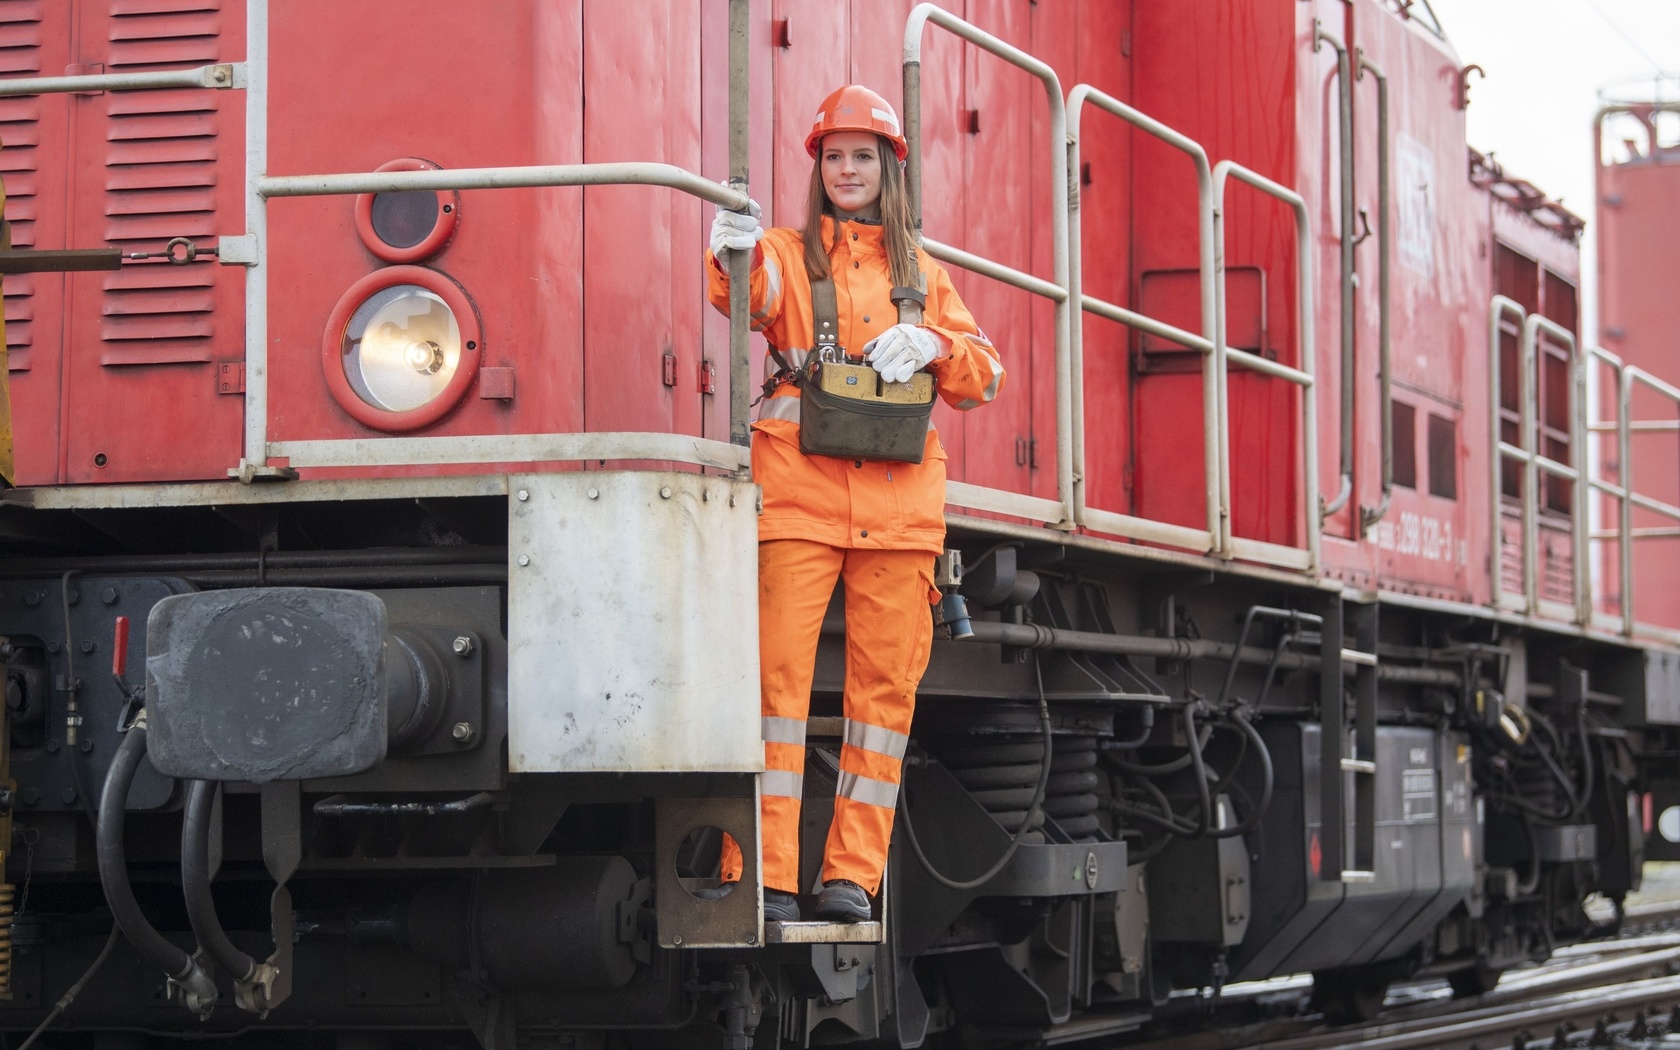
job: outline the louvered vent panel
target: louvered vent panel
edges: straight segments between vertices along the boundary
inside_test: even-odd
[[[105,188],[105,239],[125,251],[159,251],[170,237],[186,236],[203,245],[218,235],[215,165],[220,152],[220,93],[196,90],[108,94]],[[104,279],[101,333],[104,365],[128,365],[210,361],[211,351],[214,262],[177,266],[156,262],[130,265]],[[107,69],[112,73],[200,66],[220,61],[220,0],[112,0]]]
[[[6,193],[5,218],[12,223],[13,246],[23,248],[36,246],[38,156],[41,104],[39,97],[0,97],[0,173]],[[42,0],[14,0],[0,5],[0,77],[41,75]],[[30,369],[33,328],[35,278],[31,275],[17,275],[4,279],[4,308],[9,371],[24,371]]]

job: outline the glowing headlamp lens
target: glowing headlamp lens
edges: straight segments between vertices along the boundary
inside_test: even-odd
[[[462,349],[461,329],[453,312],[439,296],[420,286],[403,284],[387,287],[373,294],[354,311],[343,335],[342,348],[345,377],[357,396],[375,408],[400,413],[422,407],[442,394],[459,366]]]

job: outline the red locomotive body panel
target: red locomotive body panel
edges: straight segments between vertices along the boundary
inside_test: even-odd
[[[1668,337],[1680,315],[1672,288],[1680,236],[1680,211],[1673,206],[1680,195],[1680,151],[1672,137],[1673,106],[1635,105],[1608,107],[1603,116],[1598,168],[1597,231],[1599,288],[1599,338],[1624,364],[1673,383],[1676,355]],[[1680,506],[1680,443],[1676,439],[1677,404],[1646,383],[1630,384],[1630,419],[1651,427],[1629,434],[1629,462],[1623,470],[1613,434],[1600,434],[1597,455],[1601,475],[1616,481],[1627,478],[1638,495],[1672,506]],[[1631,558],[1632,612],[1638,622],[1680,627],[1680,598],[1672,533],[1677,521],[1646,507],[1634,506],[1629,514],[1634,533]],[[1617,543],[1604,543],[1598,563],[1604,612],[1619,613],[1623,583]],[[1616,420],[1619,410],[1614,377],[1600,369],[1597,419]],[[1596,506],[1604,531],[1620,531],[1619,505],[1607,497]]]
[[[1576,248],[1505,205],[1465,174],[1458,59],[1430,21],[1379,2],[1019,5],[998,0],[955,0],[942,6],[1051,63],[1066,91],[1088,82],[1202,143],[1212,162],[1233,161],[1302,194],[1310,215],[1318,492],[1329,502],[1341,488],[1342,228],[1338,40],[1350,49],[1355,213],[1351,496],[1325,520],[1318,570],[1352,585],[1483,604],[1491,599],[1487,312],[1503,252],[1516,251],[1573,289]],[[324,0],[295,0],[271,11],[270,174],[368,171],[407,157],[444,168],[655,160],[716,177],[726,172],[725,0],[539,3],[462,21],[444,0],[409,5],[399,20]],[[710,209],[685,194],[635,185],[463,192],[449,240],[418,263],[470,301],[480,341],[462,367],[480,370],[441,419],[392,434],[447,437],[646,431],[727,437],[727,323],[703,305],[700,252]],[[241,460],[243,294],[238,267],[154,262],[113,274],[17,277],[7,284],[21,484],[218,479]],[[205,243],[243,228],[242,109],[214,91],[5,100],[17,242],[41,248],[106,241],[145,251],[178,234]],[[929,30],[922,57],[927,236],[1043,278],[1055,270],[1046,100],[1040,83],[969,43]],[[1091,507],[1201,529],[1207,519],[1200,352],[1084,312],[1084,501]],[[1196,182],[1182,154],[1090,107],[1082,128],[1078,187],[1084,293],[1199,332]],[[763,0],[753,8],[753,184],[771,224],[800,224],[811,165],[803,147],[812,105],[838,82],[867,82],[901,105],[899,47],[910,2]],[[333,396],[328,319],[352,285],[391,268],[359,239],[354,197],[275,199],[269,206],[268,440],[282,443],[383,437]],[[953,481],[1057,500],[1057,371],[1053,304],[1027,291],[957,268],[953,275],[1009,367],[1008,393],[979,417],[938,409]],[[29,5],[11,30],[27,45],[8,51],[21,73],[100,64],[140,69],[241,57],[244,7],[207,0],[82,0],[72,5]],[[1232,535],[1284,546],[1306,546],[1302,395],[1291,383],[1232,364],[1228,391]],[[1223,211],[1229,346],[1299,367],[1297,248],[1291,208],[1232,179]],[[1379,259],[1389,257],[1395,482],[1384,512]],[[471,473],[493,463],[300,469],[308,477]],[[1380,234],[1378,69],[1388,82],[1389,234]],[[1542,575],[1567,583],[1571,545],[1552,523]],[[1505,541],[1505,592],[1521,591],[1520,533]],[[65,186],[38,173],[69,169]]]
[[[29,322],[8,330],[19,484],[160,481],[219,478],[237,458],[244,354],[242,276],[236,268],[204,264],[176,267],[154,260],[111,273],[34,274],[6,281],[7,315]],[[8,209],[19,247],[54,248],[106,243],[130,252],[157,252],[174,236],[206,245],[243,227],[244,106],[220,93],[186,89],[139,94],[111,92],[7,99],[0,134],[6,141],[8,191],[23,199]],[[244,55],[244,5],[208,0],[87,0],[83,2],[10,5],[9,71],[51,76],[93,72],[134,72],[239,60]]]

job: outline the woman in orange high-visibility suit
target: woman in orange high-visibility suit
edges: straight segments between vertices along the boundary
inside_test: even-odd
[[[806,725],[821,623],[837,579],[845,583],[846,626],[845,729],[834,815],[827,838],[815,918],[833,921],[865,921],[883,875],[917,686],[931,650],[934,559],[944,545],[945,450],[930,423],[922,463],[841,459],[801,452],[799,387],[779,381],[761,404],[752,446],[753,477],[764,489],[759,529],[762,708],[767,772],[761,781],[765,916],[770,921],[799,920],[798,852]],[[811,280],[833,279],[841,347],[864,356],[886,382],[902,382],[926,368],[946,402],[963,411],[993,400],[1005,377],[999,357],[957,295],[944,268],[917,250],[902,168],[908,150],[892,107],[878,93],[849,85],[825,98],[805,145],[814,162],[803,229],[760,229],[756,203],[749,214],[719,210],[712,230],[708,290],[713,305],[728,313],[729,280],[721,252],[751,250],[751,322],[797,371],[814,343]],[[918,269],[926,281],[923,324],[898,324],[890,288],[916,286]],[[739,848],[729,840],[722,862],[725,881],[740,879]],[[766,378],[777,380],[781,365],[767,355]]]

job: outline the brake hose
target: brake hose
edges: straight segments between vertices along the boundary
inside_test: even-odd
[[[211,892],[212,875],[210,871],[209,842],[215,798],[219,785],[207,780],[193,780],[191,786],[184,817],[182,847],[182,885],[190,924],[197,941],[219,966],[238,982],[248,982],[259,965],[254,958],[238,949],[230,940],[216,912]]]
[[[146,720],[143,708],[126,734],[110,766],[103,786],[96,824],[96,856],[101,885],[115,919],[124,934],[147,962],[165,971],[173,984],[181,988],[188,1007],[204,1016],[214,1006],[217,994],[214,982],[198,960],[164,938],[141,911],[128,878],[124,837],[124,827],[129,790],[146,752]]]
[[[998,859],[986,872],[971,880],[954,880],[936,869],[920,844],[911,819],[905,793],[900,791],[899,809],[906,836],[920,865],[933,880],[946,888],[958,891],[966,891],[982,887],[1000,873],[1013,857],[1027,834],[1033,830],[1033,819],[1041,810],[1051,773],[1052,751],[1052,725],[1044,690],[1041,667],[1035,654],[1034,666],[1037,683],[1039,712],[1042,727],[1043,753],[1041,772],[1032,800],[1019,827]]]

